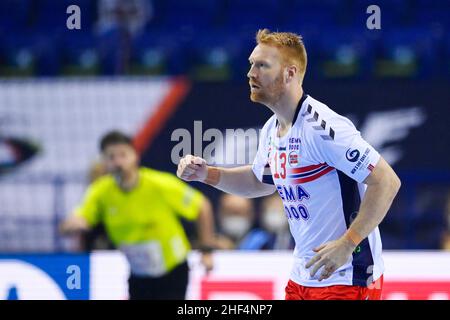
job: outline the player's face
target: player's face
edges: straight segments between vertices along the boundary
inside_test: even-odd
[[[107,146],[103,153],[105,165],[108,172],[117,175],[121,176],[130,172],[131,171],[136,169],[138,165],[138,157],[136,152],[134,148],[127,144],[113,144],[108,146]]]
[[[249,79],[250,91],[250,98],[253,102],[257,102],[269,105],[275,104],[280,98],[284,90],[283,71],[281,52],[275,47],[262,44],[258,44],[249,57],[250,69],[247,75]]]

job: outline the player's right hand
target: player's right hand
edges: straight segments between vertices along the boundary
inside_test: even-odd
[[[186,181],[199,181],[203,182],[207,178],[208,170],[206,162],[204,159],[191,155],[187,155],[181,159],[179,165],[178,164],[177,176],[182,179]]]

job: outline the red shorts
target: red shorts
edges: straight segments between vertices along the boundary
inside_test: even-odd
[[[368,287],[343,285],[336,285],[325,287],[306,287],[289,280],[285,290],[286,294],[285,299],[288,300],[381,300],[381,296],[383,283],[383,276],[382,276]]]

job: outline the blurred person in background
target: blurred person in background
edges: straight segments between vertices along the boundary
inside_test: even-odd
[[[443,235],[442,244],[442,249],[450,251],[450,190],[447,195],[446,203],[444,208],[444,212],[446,224],[446,228]]]
[[[255,216],[254,207],[252,200],[229,194],[223,194],[219,200],[218,209],[218,219],[220,232],[217,236],[215,242],[215,246],[220,249],[226,250],[237,249],[244,249],[248,238],[254,229]]]
[[[223,194],[219,201],[218,214],[219,229],[221,232],[216,238],[215,247],[226,250],[269,250],[276,249],[280,250],[293,248],[293,240],[289,231],[289,226],[284,211],[282,203],[278,196],[274,195],[268,197],[263,200],[261,210],[261,215],[259,216],[260,226],[256,226],[257,222],[253,200],[229,194]]]
[[[109,174],[100,177],[90,185],[81,204],[67,220],[63,222],[60,228],[62,233],[68,234],[86,231],[96,226],[99,222],[103,222],[109,237],[116,247],[124,253],[130,266],[129,289],[129,299],[184,299],[188,282],[188,272],[187,255],[191,247],[181,223],[179,219],[196,220],[202,252],[202,262],[208,272],[212,267],[211,246],[214,234],[213,217],[210,202],[200,193],[171,174],[157,171],[139,166],[139,157],[129,136],[117,131],[108,132],[101,140],[100,147],[106,169]]]
[[[281,200],[277,194],[273,194],[264,198],[261,205],[260,225],[261,227],[260,231],[254,235],[254,247],[263,250],[286,250],[294,248],[294,242],[289,230],[289,226],[284,207]]]

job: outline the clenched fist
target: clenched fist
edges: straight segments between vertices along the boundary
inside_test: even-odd
[[[186,181],[198,181],[203,182],[207,177],[208,171],[206,161],[202,158],[191,155],[187,155],[180,160],[177,171],[177,176],[182,179]]]

